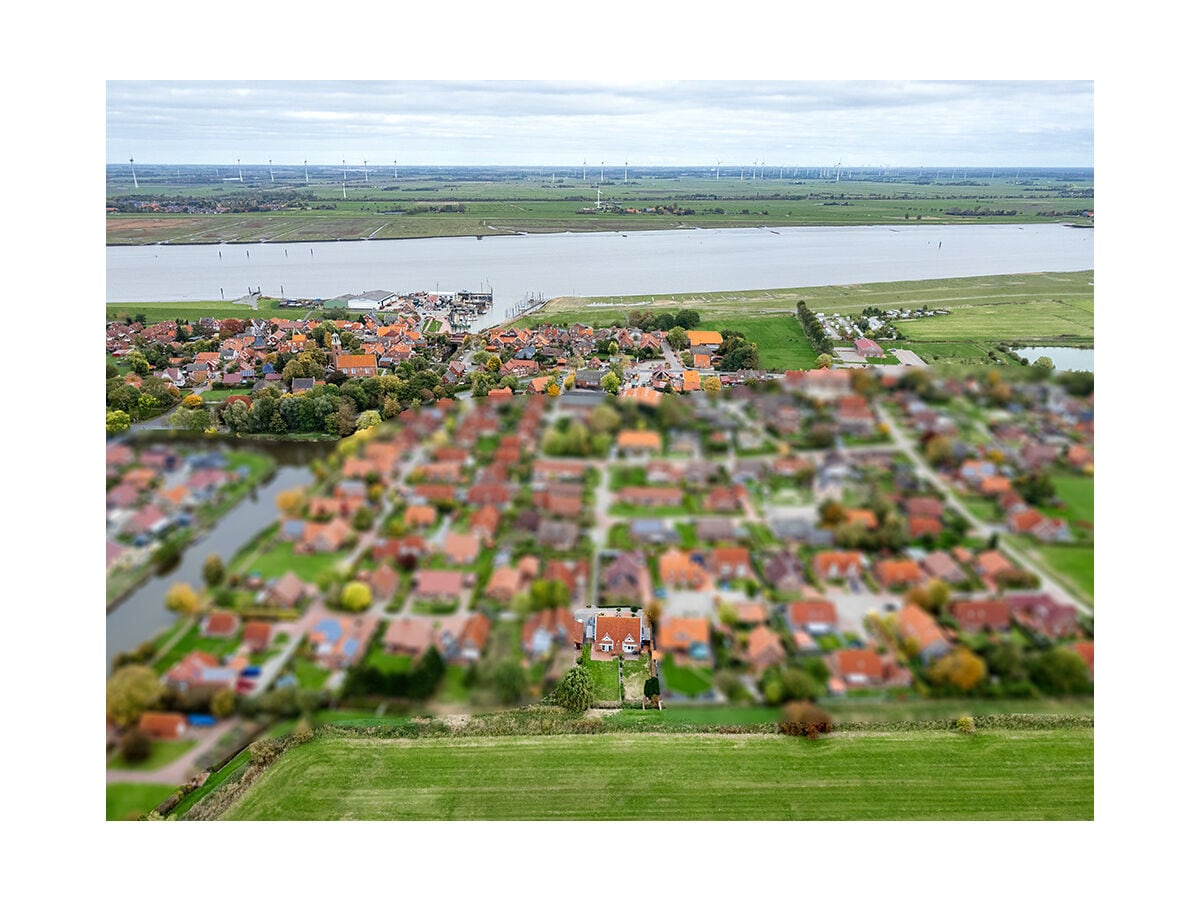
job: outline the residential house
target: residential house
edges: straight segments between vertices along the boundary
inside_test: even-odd
[[[599,590],[602,598],[608,603],[623,602],[642,607],[646,606],[652,598],[651,576],[644,556],[639,551],[626,551],[618,554],[606,565],[602,566],[599,577]]]
[[[385,563],[370,572],[365,581],[371,589],[372,595],[375,602],[390,602],[394,596],[400,584],[400,577],[395,569]]]
[[[953,558],[950,554],[939,549],[926,555],[920,560],[920,565],[931,578],[935,578],[952,585],[961,584],[967,581],[969,576]]]
[[[657,431],[625,429],[619,432],[617,438],[617,450],[620,455],[631,457],[642,457],[662,451],[662,437]]]
[[[882,656],[873,650],[863,649],[843,649],[829,655],[828,659],[830,672],[842,679],[848,685],[857,687],[882,684],[884,669]]]
[[[137,725],[137,730],[154,740],[176,740],[182,738],[186,730],[186,719],[183,714],[176,712],[147,711],[142,714]]]
[[[566,585],[570,591],[573,602],[580,602],[586,599],[589,582],[589,561],[582,558],[574,560],[555,559],[547,561],[545,571],[542,577],[548,581],[559,581]]]
[[[427,528],[435,526],[437,521],[437,512],[433,506],[422,504],[410,505],[405,511],[404,520],[405,528]]]
[[[472,513],[469,525],[470,533],[490,547],[494,541],[496,532],[501,520],[501,513],[495,506],[486,505]]]
[[[731,579],[744,579],[757,580],[751,561],[749,550],[744,547],[721,547],[712,550],[709,555],[708,569],[717,580],[723,581]]]
[[[908,559],[883,559],[876,562],[875,569],[875,575],[877,580],[883,588],[889,590],[914,586],[926,581],[925,574],[915,561]]]
[[[719,517],[701,518],[693,520],[697,539],[704,542],[735,541],[743,534],[732,519]]]
[[[283,575],[269,582],[260,596],[260,602],[266,605],[275,607],[294,608],[304,600],[316,595],[317,591],[315,587],[301,580],[293,571],[289,570]]]
[[[919,655],[923,662],[927,664],[950,651],[950,643],[948,638],[930,614],[915,604],[905,604],[896,615],[896,625],[898,633],[902,639],[910,639],[914,641]]]
[[[592,654],[594,659],[609,659],[617,656],[634,657],[640,655],[642,644],[642,623],[641,616],[598,615],[595,620],[594,641]]]
[[[416,572],[412,592],[413,599],[428,601],[445,601],[458,600],[467,585],[465,573],[457,571],[423,569]]]
[[[424,654],[429,647],[434,645],[436,636],[433,620],[425,618],[411,618],[403,617],[394,619],[390,622],[385,632],[382,643],[384,651],[391,654],[408,656],[416,658]]]
[[[764,579],[767,585],[774,588],[779,594],[792,594],[799,593],[804,587],[806,583],[803,567],[795,556],[786,550],[779,550],[766,559],[763,563],[763,569]]]
[[[210,689],[235,688],[239,673],[232,668],[222,665],[215,656],[201,651],[192,651],[185,656],[164,675],[163,681],[167,686],[182,691],[198,688]]]
[[[747,492],[744,486],[739,484],[731,486],[716,486],[704,497],[704,509],[709,512],[737,513],[742,511],[742,505]]]
[[[320,619],[309,631],[308,638],[315,662],[329,669],[344,669],[357,663],[363,655],[376,627],[376,618],[368,616],[355,617],[343,616],[332,616]]]
[[[509,566],[497,566],[493,571],[486,587],[485,594],[488,598],[504,603],[510,602],[516,595],[521,588],[522,580],[521,574],[516,568]]]
[[[579,526],[573,521],[542,518],[537,525],[536,538],[539,543],[556,550],[564,551],[572,549],[578,540]]]
[[[994,583],[996,579],[1014,574],[1020,570],[998,550],[987,550],[978,554],[975,560],[975,569],[981,578]]]
[[[948,611],[958,622],[961,630],[972,632],[984,630],[1001,631],[1008,630],[1011,613],[1009,601],[1002,599],[958,601],[949,604]]]
[[[452,665],[470,665],[481,657],[490,633],[491,623],[487,616],[480,613],[469,615],[460,615],[444,620],[436,635],[436,642],[445,661]]]
[[[875,341],[865,338],[860,338],[854,341],[855,350],[860,355],[866,358],[874,358],[881,357],[885,354],[882,349]]]
[[[822,581],[849,579],[858,579],[862,577],[866,566],[866,557],[861,552],[853,551],[822,551],[815,554],[813,561],[813,567],[816,577]]]
[[[374,377],[378,375],[377,357],[373,354],[338,354],[335,359],[335,370],[350,377]]]
[[[745,657],[746,661],[757,674],[761,674],[766,669],[783,663],[786,659],[787,655],[780,637],[776,634],[765,624],[760,624],[749,633],[746,644]]]
[[[243,630],[242,639],[244,650],[251,653],[263,652],[270,646],[272,627],[270,621],[255,620],[247,622]]]
[[[657,627],[657,649],[671,654],[677,663],[686,663],[711,664],[712,659],[711,640],[711,627],[709,619],[702,617],[665,617]]]
[[[538,612],[527,617],[522,626],[521,645],[524,652],[534,659],[542,657],[557,646],[573,646],[583,643],[584,624],[575,620],[567,609],[560,607],[555,607]]]
[[[832,633],[837,628],[837,612],[833,603],[827,600],[806,600],[789,603],[787,612],[789,624],[793,632],[803,632],[813,635]]]
[[[215,611],[204,617],[201,632],[204,637],[230,637],[237,633],[240,622],[239,618],[232,613],[221,611]]]
[[[616,501],[620,503],[643,507],[680,507],[683,502],[683,493],[680,488],[664,486],[627,486],[616,492]]]
[[[699,551],[670,550],[661,555],[658,562],[660,578],[663,584],[678,589],[685,588],[695,590],[704,590],[711,587],[711,579],[706,567],[705,555]]]
[[[1078,632],[1078,611],[1074,606],[1059,603],[1047,594],[1011,595],[1007,597],[1013,619],[1022,626],[1056,640],[1075,636]]]
[[[455,565],[469,565],[474,563],[478,556],[480,549],[479,539],[474,534],[462,534],[450,531],[445,537],[443,549],[444,556],[449,563]]]

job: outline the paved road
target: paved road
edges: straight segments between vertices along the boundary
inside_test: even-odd
[[[111,783],[133,782],[146,783],[163,783],[181,786],[201,769],[196,763],[196,759],[216,744],[222,737],[236,726],[241,720],[234,716],[210,728],[190,730],[198,739],[197,745],[173,762],[159,769],[134,771],[117,769],[106,769],[106,782]]]

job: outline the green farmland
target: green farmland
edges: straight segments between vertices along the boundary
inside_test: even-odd
[[[949,732],[846,733],[811,741],[775,735],[623,734],[448,738],[412,740],[325,735],[284,753],[225,815],[233,820],[1091,820],[1094,816],[1094,735],[1090,728],[1045,731],[998,731],[967,736]]]

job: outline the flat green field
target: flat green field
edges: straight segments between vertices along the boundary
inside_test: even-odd
[[[1058,497],[1064,501],[1066,508],[1061,514],[1070,522],[1080,521],[1090,523],[1094,522],[1094,478],[1082,475],[1055,476],[1051,479]]]
[[[106,305],[106,320],[110,321],[140,315],[145,315],[147,324],[178,319],[194,321],[204,317],[245,319],[251,317],[281,318],[300,320],[310,311],[302,308],[277,308],[276,301],[259,300],[256,310],[247,305],[230,302],[155,302],[141,303],[111,302]]]
[[[1046,564],[1071,582],[1077,589],[1085,594],[1085,598],[1090,601],[1094,598],[1094,548],[1090,546],[1069,546],[1043,545],[1036,548],[1033,552],[1041,556]]]
[[[167,784],[139,783],[108,783],[106,787],[106,821],[120,821],[138,818],[156,807],[170,796],[176,789],[177,785]]]
[[[778,735],[620,734],[404,740],[324,736],[286,752],[225,816],[235,820],[1093,820],[1094,816],[1094,734],[1090,728],[1047,731],[998,731],[967,736],[942,732],[848,733],[811,741]]]

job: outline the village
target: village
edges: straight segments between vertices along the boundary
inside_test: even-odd
[[[275,523],[173,600],[179,619],[163,635],[114,661],[107,728],[111,782],[126,778],[139,754],[166,760],[180,783],[285,716],[467,711],[553,701],[564,674],[579,666],[589,672],[593,710],[700,704],[774,707],[798,698],[824,705],[946,696],[1030,698],[1089,693],[1092,668],[1091,560],[1092,381],[1041,371],[980,368],[954,375],[920,365],[767,371],[721,366],[741,345],[736,335],[681,327],[508,326],[473,335],[430,326],[431,318],[367,311],[356,318],[213,320],[155,325],[115,322],[107,326],[110,401],[168,387],[166,408],[132,399],[130,409],[169,424],[172,441],[113,438],[107,446],[109,578],[135,567],[227,486],[261,477],[250,441],[243,456],[189,449],[207,439],[251,434],[336,439],[307,486],[278,493]],[[137,703],[115,688],[136,675],[153,682]],[[1087,577],[1060,563],[1057,549],[1088,556]]]

